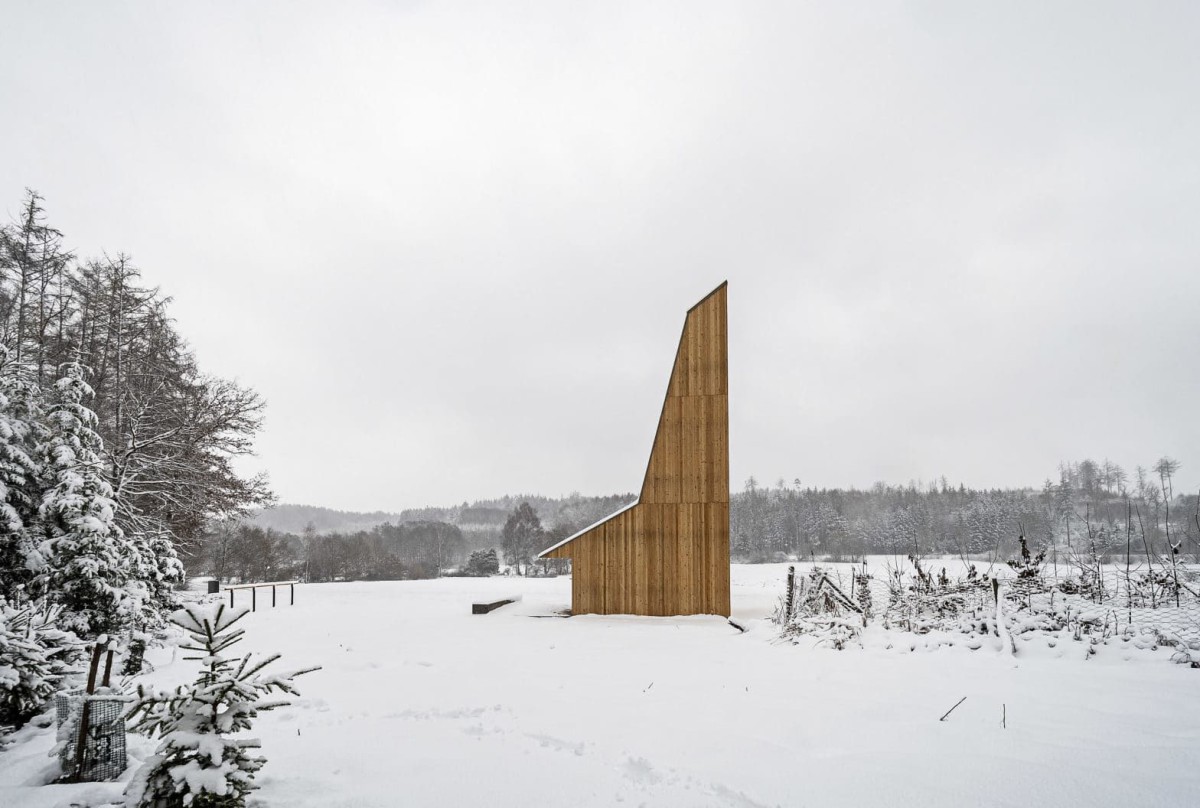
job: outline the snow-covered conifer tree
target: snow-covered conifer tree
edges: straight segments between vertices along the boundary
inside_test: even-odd
[[[65,363],[56,386],[58,401],[46,411],[49,433],[40,450],[46,481],[39,513],[48,537],[44,544],[47,559],[46,590],[49,597],[64,606],[63,627],[88,636],[119,631],[138,607],[125,588],[138,553],[115,522],[115,502],[100,459],[101,441],[95,430],[97,417],[83,402],[93,394],[79,363]]]
[[[43,430],[38,421],[37,388],[25,376],[20,365],[11,360],[7,348],[0,346],[0,597],[14,603],[27,598],[26,588],[43,565],[43,560],[31,530],[31,522],[36,521],[39,474],[38,466],[31,455],[37,439]]]
[[[254,789],[253,778],[266,760],[249,752],[260,745],[256,739],[231,737],[250,729],[259,712],[288,705],[288,701],[263,701],[272,694],[296,694],[292,679],[308,670],[265,676],[260,671],[280,657],[277,653],[258,660],[248,655],[236,660],[221,655],[242,637],[244,630],[232,628],[249,610],[231,610],[224,603],[210,604],[191,603],[171,614],[171,622],[188,632],[192,644],[181,647],[197,653],[203,667],[195,681],[172,692],[152,693],[139,686],[139,700],[130,713],[136,730],[163,737],[155,755],[144,763],[127,790],[130,805],[158,808],[188,805],[192,808],[242,808],[248,793]]]
[[[139,622],[144,625],[162,625],[163,616],[179,606],[172,586],[185,578],[183,566],[169,537],[161,533],[153,535],[134,533],[131,537],[134,550],[129,580],[126,589],[130,597],[141,606],[142,615]]]
[[[55,628],[56,609],[14,608],[0,599],[0,726],[19,727],[39,712],[45,704],[62,686],[62,682],[83,646],[73,635]]]

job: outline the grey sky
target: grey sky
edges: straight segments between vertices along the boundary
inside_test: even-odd
[[[11,3],[0,21],[0,212],[14,213],[25,185],[43,192],[53,221],[82,255],[124,251],[177,301],[173,310],[205,369],[255,386],[270,404],[258,460],[283,500],[351,509],[391,509],[517,492],[604,493],[639,487],[685,309],[722,280],[730,280],[732,482],[799,478],[818,487],[946,477],[982,487],[1040,483],[1062,459],[1106,456],[1130,468],[1169,453],[1184,463],[1183,486],[1200,483],[1200,47],[1200,6],[1193,3],[910,4],[695,3],[222,3]]]

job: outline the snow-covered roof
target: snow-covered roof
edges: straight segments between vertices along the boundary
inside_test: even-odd
[[[542,551],[538,554],[538,558],[543,558],[549,553],[571,542],[580,536],[592,530],[602,524],[631,509],[640,502],[640,496],[618,510],[604,517],[592,524],[580,530],[556,544]]]

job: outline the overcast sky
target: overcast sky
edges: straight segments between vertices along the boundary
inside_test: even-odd
[[[81,256],[123,251],[175,300],[174,312],[205,370],[254,386],[269,403],[258,459],[282,500],[350,509],[395,509],[514,493],[606,493],[639,488],[685,310],[724,279],[730,282],[731,484],[799,478],[807,485],[842,486],[946,477],[975,486],[1039,485],[1063,459],[1109,458],[1130,468],[1168,453],[1183,462],[1183,485],[1200,482],[1200,4],[1181,3],[698,3],[289,3],[6,3],[0,28],[0,215],[12,217],[26,185],[44,194],[51,219]]]

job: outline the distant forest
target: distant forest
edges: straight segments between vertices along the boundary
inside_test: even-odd
[[[868,490],[803,488],[780,481],[773,487],[762,487],[752,477],[731,502],[731,547],[734,558],[749,561],[783,560],[788,558],[855,557],[865,554],[919,555],[930,554],[973,555],[1015,553],[1022,533],[1031,547],[1101,556],[1124,555],[1127,545],[1132,555],[1159,557],[1169,554],[1195,556],[1200,549],[1200,506],[1197,495],[1177,492],[1173,483],[1181,464],[1165,457],[1150,467],[1137,467],[1132,476],[1116,463],[1087,460],[1060,465],[1056,481],[1048,479],[1037,489],[983,490],[950,485],[945,478],[923,485],[891,486],[880,483]]]
[[[473,551],[500,550],[507,564],[524,572],[558,572],[560,565],[549,563],[530,564],[533,556],[543,548],[606,516],[636,498],[633,493],[593,497],[574,494],[560,498],[531,495],[508,496],[447,507],[432,507],[404,510],[399,513],[338,511],[314,506],[286,504],[254,512],[248,520],[229,520],[213,524],[204,541],[184,559],[189,572],[245,581],[299,578],[314,581],[393,579],[433,577],[463,567]]]
[[[1055,481],[1049,478],[1038,488],[984,490],[951,485],[945,478],[923,485],[892,486],[880,483],[867,490],[802,487],[798,482],[761,486],[753,477],[731,498],[731,554],[734,561],[761,562],[795,559],[847,559],[869,554],[914,555],[1006,556],[1016,553],[1023,534],[1031,547],[1100,559],[1121,556],[1195,558],[1200,551],[1200,503],[1196,494],[1178,493],[1173,486],[1180,463],[1164,457],[1150,467],[1137,467],[1131,475],[1115,463],[1088,460],[1061,464]],[[631,493],[598,497],[525,495],[389,513],[344,512],[306,505],[283,505],[255,512],[250,520],[216,525],[201,548],[187,560],[192,571],[245,580],[297,577],[318,580],[430,577],[463,567],[472,552],[497,548],[506,564],[528,575],[560,571],[557,564],[532,560],[538,551],[608,515],[636,497]]]

